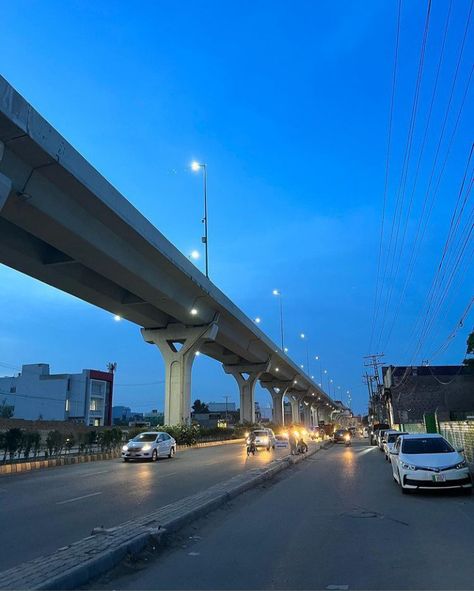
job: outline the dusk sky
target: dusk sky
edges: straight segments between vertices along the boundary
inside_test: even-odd
[[[251,318],[261,317],[260,329],[279,342],[279,311],[273,288],[283,292],[286,343],[295,362],[306,365],[306,350],[299,333],[307,334],[312,373],[318,382],[321,368],[329,371],[336,400],[351,390],[354,411],[365,412],[368,394],[362,380],[364,355],[384,351],[386,363],[401,365],[429,360],[431,364],[460,364],[474,317],[473,307],[451,340],[446,341],[467,309],[474,293],[472,180],[474,155],[467,166],[473,140],[474,119],[472,73],[474,54],[474,17],[470,0],[432,1],[422,74],[417,94],[417,76],[428,4],[424,1],[402,3],[399,53],[394,104],[377,322],[371,339],[376,287],[398,8],[396,0],[352,2],[308,0],[131,2],[32,1],[1,2],[0,31],[0,73],[185,255],[201,248],[202,178],[188,166],[194,158],[208,165],[210,279]],[[104,369],[109,360],[118,364],[114,402],[142,411],[163,407],[163,364],[158,350],[142,340],[138,327],[128,322],[116,322],[109,313],[0,265],[0,375],[10,375],[25,363],[49,363],[53,373],[78,373],[84,368]],[[208,401],[238,400],[238,386],[216,361],[200,356],[194,364],[192,398]],[[441,260],[450,225],[453,230],[434,289],[429,291]],[[257,388],[257,399],[264,408],[272,402],[267,392]],[[418,318],[426,318],[428,322],[420,337]],[[393,218],[396,241],[389,245]],[[436,72],[442,58],[435,95]]]

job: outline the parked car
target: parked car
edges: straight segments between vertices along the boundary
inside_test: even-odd
[[[141,433],[129,441],[122,449],[122,459],[126,462],[132,459],[147,459],[151,461],[155,461],[160,457],[166,457],[173,458],[176,452],[176,441],[168,433],[164,432],[151,431]]]
[[[390,456],[389,458],[390,453],[394,448],[397,438],[402,435],[408,435],[408,432],[402,432],[394,430],[387,430],[384,437],[383,442],[383,450],[385,454],[385,459],[390,462]]]
[[[289,445],[289,440],[287,435],[280,434],[275,436],[275,447],[278,448],[287,448]]]
[[[253,431],[255,438],[255,444],[257,448],[262,447],[266,448],[268,452],[271,449],[275,449],[276,443],[274,432],[270,429],[266,428],[258,429]]]
[[[376,442],[378,447],[380,451],[383,451],[383,440],[386,432],[390,430],[392,430],[388,428],[381,429],[377,431]]]
[[[398,436],[394,448],[390,453],[390,457],[394,479],[400,486],[403,493],[418,489],[450,489],[457,488],[462,490],[467,494],[471,494],[472,488],[472,481],[462,448],[455,450],[445,438],[438,434],[410,434]]]
[[[369,433],[370,439],[370,444],[372,445],[376,445],[377,443],[377,436],[379,431],[383,429],[389,429],[391,425],[384,423],[375,423],[371,428]]]

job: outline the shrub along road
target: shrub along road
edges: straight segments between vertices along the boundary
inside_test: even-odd
[[[172,460],[162,459],[155,463],[141,462],[124,463],[120,459],[61,467],[0,478],[0,521],[4,538],[0,555],[0,571],[58,549],[90,534],[92,529],[99,526],[111,527],[129,519],[143,515],[163,506],[200,491],[246,470],[265,465],[273,459],[287,454],[287,450],[261,451],[254,457],[247,458],[244,445],[240,443],[182,451]]]

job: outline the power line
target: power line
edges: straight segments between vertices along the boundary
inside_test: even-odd
[[[453,80],[447,105],[444,116],[440,134],[426,192],[424,198],[421,212],[413,246],[411,252],[408,269],[399,302],[392,325],[394,324],[399,312],[400,305],[404,298],[408,286],[411,280],[419,253],[419,249],[424,237],[441,181],[460,121],[472,78],[473,70],[472,66],[468,78],[456,119],[454,127],[449,140],[445,158],[440,168],[440,172],[434,190],[431,191],[436,169],[438,169],[438,161],[449,115],[463,55],[473,7],[472,1],[467,19],[466,25],[460,47]]]
[[[458,332],[464,325],[464,323],[467,318],[474,303],[474,297],[472,297],[461,317],[457,322],[455,326],[444,342],[431,354],[430,359],[430,364],[433,358],[438,356],[445,351],[456,337]]]
[[[373,311],[372,324],[369,345],[371,351],[375,327],[377,323],[378,315],[379,286],[380,282],[380,271],[382,255],[385,218],[389,176],[392,136],[392,131],[394,103],[398,65],[399,42],[400,34],[401,12],[402,2],[399,0],[398,5],[398,10],[396,36],[395,50],[390,105],[388,127],[388,137],[385,170],[385,175],[383,197],[380,238],[376,278],[376,284]]]
[[[431,10],[431,0],[428,0],[423,34],[418,65],[417,75],[406,144],[404,153],[403,162],[397,194],[391,228],[385,267],[384,268],[382,287],[382,291],[387,278],[392,276],[396,259],[397,247],[405,197],[405,190],[410,161],[417,116],[421,84],[422,83],[427,40],[429,31]],[[393,290],[394,281],[390,281],[387,290],[387,294],[381,320],[381,325],[377,347],[380,347],[385,325],[388,310],[390,306]],[[393,245],[393,256],[392,253],[392,243]]]
[[[421,164],[425,149],[435,101],[437,93],[440,74],[443,61],[446,42],[453,2],[451,0],[449,6],[444,28],[443,38],[436,71],[435,79],[431,95],[431,99],[420,149],[415,172],[415,176],[410,196],[409,203],[404,225],[400,250],[400,254],[397,258],[397,264],[395,274],[396,279],[399,273],[403,249],[405,242],[409,221],[414,201],[414,198],[418,182]],[[399,314],[404,294],[404,289],[399,298],[393,315],[391,324],[389,326],[384,348],[387,349],[390,341],[391,336]]]

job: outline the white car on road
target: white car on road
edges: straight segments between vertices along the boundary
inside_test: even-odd
[[[402,432],[394,430],[386,430],[383,440],[383,450],[385,454],[385,458],[388,462],[390,459],[390,453],[394,448],[397,438],[401,435],[408,435],[408,432]]]
[[[466,494],[470,494],[472,490],[472,481],[466,461],[462,453],[463,449],[455,450],[449,442],[439,434],[408,434],[397,438],[394,448],[390,453],[390,457],[394,479],[401,487],[402,492],[419,489],[443,489],[458,488],[463,490]]]
[[[167,457],[172,458],[176,452],[176,441],[168,433],[164,432],[150,431],[152,432],[144,432],[139,434],[122,447],[122,459],[126,462],[132,459],[147,459],[155,462],[159,457]]]

